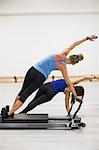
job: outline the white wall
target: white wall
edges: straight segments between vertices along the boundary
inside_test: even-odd
[[[12,75],[24,75],[29,67],[37,61],[45,56],[50,54],[56,51],[59,51],[65,47],[73,41],[77,39],[85,37],[91,34],[95,34],[99,35],[99,1],[97,0],[66,0],[19,0],[1,0],[0,3],[0,76]],[[98,73],[99,71],[99,40],[93,42],[87,42],[74,49],[72,53],[83,53],[85,57],[84,61],[77,65],[68,67],[69,73],[70,75],[85,74],[90,73],[88,74]]]
[[[77,13],[81,12],[85,13],[85,12],[89,13],[87,12],[95,13],[99,12],[99,0],[0,0],[0,13],[3,14],[21,14],[38,13],[75,13],[73,12]]]

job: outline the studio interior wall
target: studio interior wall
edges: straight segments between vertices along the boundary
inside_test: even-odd
[[[92,7],[93,2],[88,12],[81,10],[76,5],[75,11],[72,4],[71,6],[71,13],[69,8],[67,12],[65,11],[62,12],[62,5],[58,7],[56,13],[50,9],[50,12],[44,11],[46,12],[42,12],[42,10],[45,10],[44,3],[40,9],[41,11],[34,12],[30,13],[28,7],[28,11],[24,6],[23,12],[18,11],[20,7],[18,5],[14,6],[17,9],[8,9],[8,5],[12,8],[13,5],[7,4],[7,1],[5,1],[5,9],[0,10],[0,76],[12,76],[16,75],[20,76],[24,76],[28,68],[32,66],[36,62],[48,55],[60,51],[74,41],[87,36],[93,34],[99,35],[99,13],[94,11],[97,10]],[[84,60],[78,64],[74,66],[69,66],[68,69],[70,75],[91,74],[98,74],[99,70],[99,44],[98,40],[94,42],[88,41],[81,45],[76,47],[70,54],[84,53]],[[51,74],[61,74],[58,72],[54,72]],[[53,3],[52,8],[56,8]],[[39,10],[36,7],[35,10]],[[79,11],[78,12],[76,8],[80,10]],[[71,3],[74,4],[72,0]],[[39,5],[40,7],[40,3],[38,1]],[[28,6],[30,6],[30,2],[29,4]],[[20,5],[21,7],[21,2]],[[88,2],[87,5],[88,7]]]

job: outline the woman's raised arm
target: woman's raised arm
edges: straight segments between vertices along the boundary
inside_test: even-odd
[[[89,36],[80,40],[78,40],[73,43],[66,48],[62,50],[62,54],[68,55],[70,51],[78,45],[79,45],[84,42],[88,40],[93,41],[99,37],[95,35],[90,35],[92,36]]]

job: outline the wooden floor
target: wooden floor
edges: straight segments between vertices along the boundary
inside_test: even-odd
[[[99,150],[99,83],[93,83],[83,83],[82,84],[85,88],[85,93],[84,102],[79,114],[82,118],[83,122],[87,123],[86,124],[86,127],[79,130],[71,130],[73,131],[67,130],[0,130],[0,150],[19,150],[17,149],[24,150],[45,150],[43,149],[50,150],[56,150],[54,149],[61,150]],[[51,116],[62,116],[62,117],[66,115],[64,104],[64,94],[60,93],[50,102],[37,107],[31,112],[36,113],[48,113],[50,117]],[[4,83],[6,84],[0,84],[0,108],[8,104],[12,105],[14,98],[19,91],[21,87],[21,84],[8,84]],[[23,106],[24,108],[31,99],[32,99],[34,95],[31,95],[27,101]]]

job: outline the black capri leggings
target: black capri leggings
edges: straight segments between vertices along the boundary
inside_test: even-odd
[[[36,107],[36,106],[49,101],[58,93],[55,91],[50,83],[46,83],[45,85],[44,83],[38,91],[35,97],[34,98],[28,105],[21,113],[26,113]]]
[[[18,95],[20,96],[20,100],[22,103],[35,91],[39,88],[40,88],[40,87],[46,79],[44,75],[38,71],[33,67],[31,67],[26,74],[23,84],[22,88]]]

